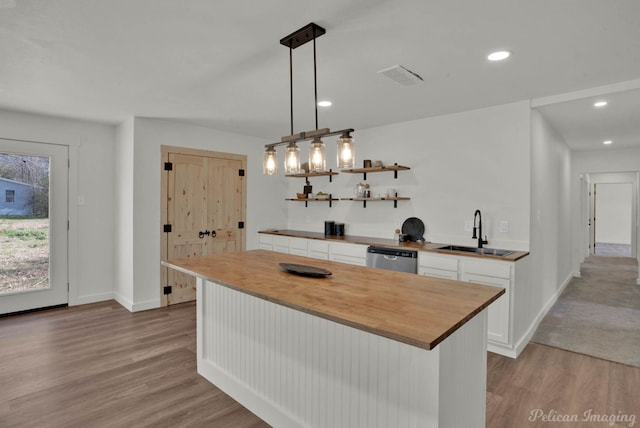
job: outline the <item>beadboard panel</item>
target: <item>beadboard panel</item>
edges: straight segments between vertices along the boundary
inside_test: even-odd
[[[460,418],[452,414],[448,418],[450,422],[443,425],[442,412],[456,413],[467,412],[466,402],[460,407],[440,402],[440,388],[446,390],[447,396],[460,403],[457,396],[466,390],[482,394],[482,408],[473,410],[473,424],[484,420],[484,392],[486,377],[486,345],[482,345],[486,332],[486,322],[470,322],[435,349],[428,351],[355,329],[233,290],[209,281],[198,279],[198,372],[274,427],[428,427],[459,426]],[[448,385],[449,372],[442,378],[442,367],[458,376],[458,385]],[[471,343],[470,349],[462,349],[465,345],[449,343],[458,341],[458,337]],[[441,350],[462,355],[457,359],[441,355]],[[479,359],[471,364],[465,360],[461,368],[460,359]],[[485,310],[477,318],[486,319]],[[478,356],[478,340],[482,355]],[[441,360],[452,360],[442,365]]]

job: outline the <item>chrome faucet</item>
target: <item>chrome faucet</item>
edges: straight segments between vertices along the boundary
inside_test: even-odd
[[[474,214],[473,232],[472,239],[478,239],[478,248],[483,248],[483,245],[488,243],[486,235],[485,234],[485,239],[482,239],[482,223],[481,214],[480,210],[476,210]],[[476,218],[479,218],[478,227],[476,227]],[[476,231],[478,231],[478,234],[476,234]]]

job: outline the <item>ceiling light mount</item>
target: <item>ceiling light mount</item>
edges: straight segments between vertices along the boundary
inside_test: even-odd
[[[343,140],[348,137],[351,158],[354,152],[353,147],[353,139],[349,134],[355,130],[347,129],[331,132],[329,128],[318,129],[318,104],[316,45],[316,38],[326,33],[325,29],[314,23],[310,23],[280,40],[280,44],[289,48],[290,99],[290,135],[282,137],[280,142],[265,145],[266,151],[264,155],[263,170],[265,174],[273,175],[277,169],[270,167],[276,158],[275,146],[287,145],[285,160],[285,174],[294,174],[300,172],[300,163],[299,150],[295,143],[308,140],[313,140],[309,154],[309,165],[313,172],[324,172],[326,167],[326,158],[325,147],[321,138],[337,135],[341,135]],[[313,42],[314,88],[315,130],[294,133],[293,106],[293,49],[303,45],[311,41]]]

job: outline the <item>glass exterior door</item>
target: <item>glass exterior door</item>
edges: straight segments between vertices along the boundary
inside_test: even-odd
[[[0,139],[0,314],[16,312],[68,303],[67,249],[68,189],[68,150],[67,146]]]

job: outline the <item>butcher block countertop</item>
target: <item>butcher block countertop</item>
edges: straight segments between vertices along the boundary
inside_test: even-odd
[[[528,255],[528,252],[515,250],[504,256],[495,256],[488,254],[480,254],[442,250],[437,249],[448,244],[427,242],[420,243],[414,242],[397,242],[392,239],[379,238],[349,235],[341,236],[325,235],[322,233],[282,229],[273,229],[260,231],[258,233],[321,240],[325,240],[333,242],[343,242],[348,243],[379,246],[440,253],[452,255],[460,255],[470,257],[493,259],[505,261],[514,262]]]
[[[413,274],[362,267],[262,250],[253,250],[242,252],[163,261],[163,265],[222,285],[250,295],[361,330],[428,350],[432,349],[505,292],[502,288],[429,277]],[[293,263],[331,270],[332,275],[322,278],[312,278],[286,273],[278,263]]]

